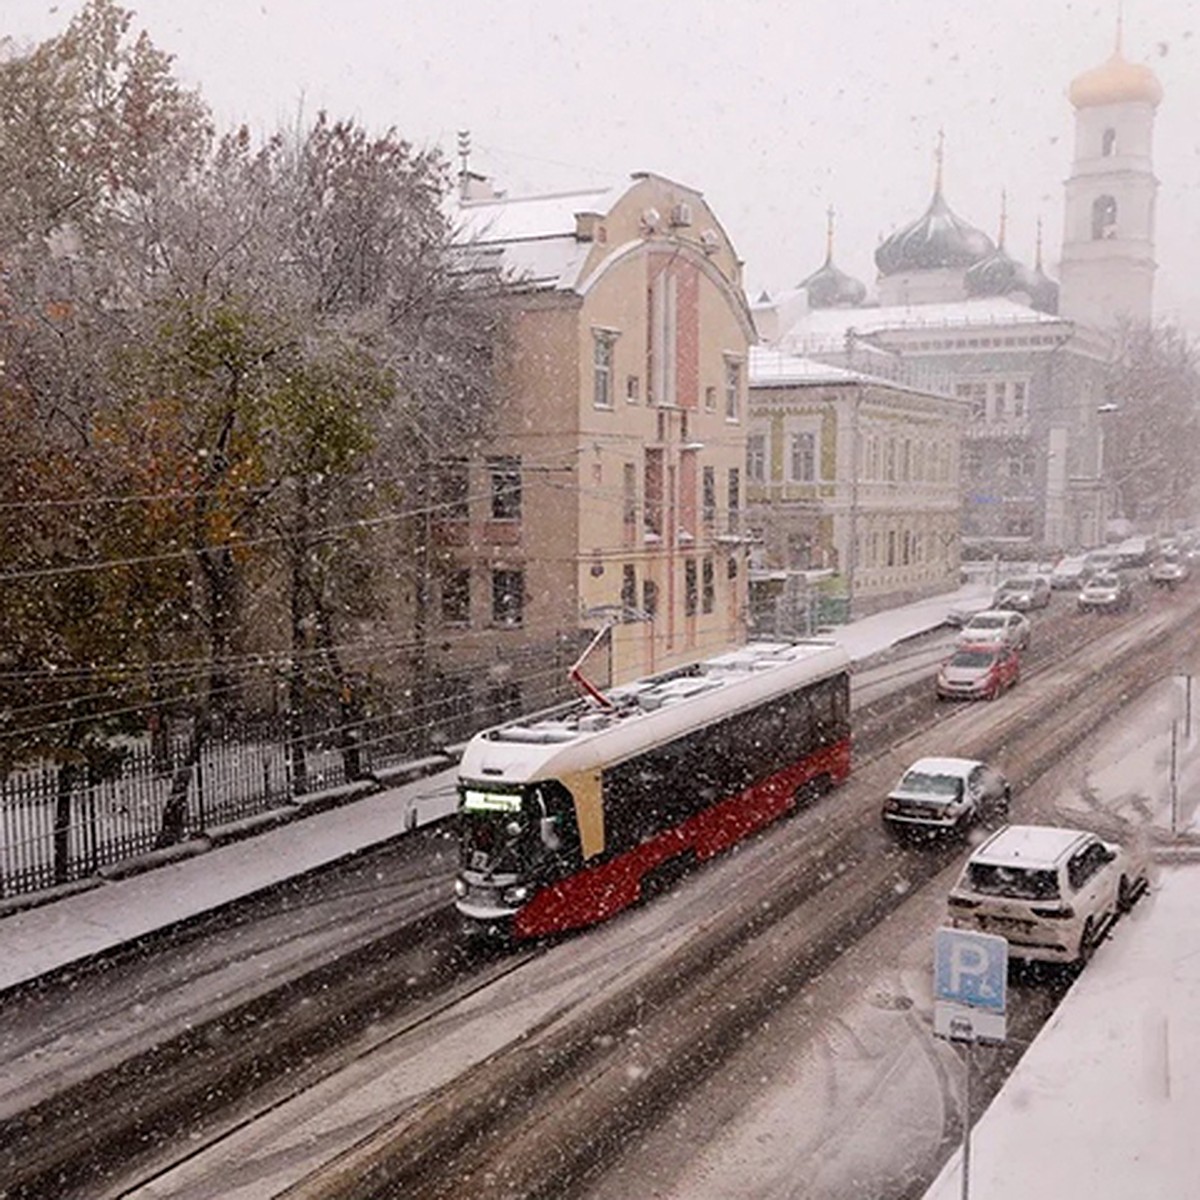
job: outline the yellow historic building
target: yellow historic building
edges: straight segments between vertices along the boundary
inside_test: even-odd
[[[960,576],[960,449],[967,408],[957,399],[856,371],[756,346],[751,353],[747,473],[748,518],[754,535],[756,620],[761,632],[800,635],[822,620],[817,602],[824,593],[838,597],[855,615],[956,587]]]
[[[471,271],[500,273],[508,282],[507,321],[495,364],[496,410],[494,433],[486,447],[466,448],[460,461],[440,464],[440,498],[433,533],[442,569],[431,603],[434,625],[444,633],[441,660],[451,669],[482,660],[512,694],[510,704],[527,706],[561,681],[563,664],[593,632],[611,627],[589,668],[598,679],[618,682],[698,659],[745,640],[747,589],[744,513],[747,358],[753,329],[734,248],[700,192],[658,176],[640,173],[614,188],[510,199],[465,173],[460,218]]]

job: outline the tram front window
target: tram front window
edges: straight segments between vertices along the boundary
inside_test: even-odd
[[[464,868],[492,873],[525,873],[546,853],[540,835],[539,811],[526,811],[521,794],[491,792],[464,788],[459,808],[461,864]]]

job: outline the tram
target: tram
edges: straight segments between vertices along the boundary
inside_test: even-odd
[[[551,935],[600,922],[637,901],[643,895],[843,781],[850,772],[849,659],[843,648],[827,640],[792,643],[752,643],[721,656],[603,692],[583,681],[580,700],[481,732],[468,742],[459,767],[459,867],[455,883],[456,906],[469,928],[519,939]]]

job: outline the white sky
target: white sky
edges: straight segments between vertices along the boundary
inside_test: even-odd
[[[955,212],[996,236],[1001,188],[1009,192],[1009,252],[1032,261],[1037,217],[1045,221],[1045,261],[1054,274],[1061,240],[1061,185],[1070,167],[1073,118],[1065,91],[1072,77],[1106,59],[1113,45],[1117,0],[760,0],[647,5],[644,0],[435,0],[126,0],[158,46],[175,55],[178,76],[201,90],[223,124],[246,120],[257,133],[322,108],[377,130],[391,125],[416,144],[438,144],[453,158],[457,129],[472,131],[474,168],[493,174],[511,194],[600,182],[649,169],[703,190],[745,260],[748,290],[788,288],[822,263],[826,207],[839,213],[835,255],[840,266],[873,285],[873,250],[880,237],[920,215],[930,196],[937,131],[946,129],[946,195]],[[1125,0],[1125,56],[1151,64],[1166,90],[1156,129],[1156,172],[1160,176],[1157,311],[1200,332],[1200,289],[1196,285],[1200,229],[1200,0]],[[0,0],[0,31],[22,46],[59,31],[79,5],[45,0]]]

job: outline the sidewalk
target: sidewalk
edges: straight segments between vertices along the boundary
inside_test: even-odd
[[[98,881],[95,886],[0,919],[0,992],[183,921],[384,842],[413,827],[450,815],[454,810],[454,768],[259,832],[244,840],[221,846],[124,878]],[[984,603],[990,589],[970,583],[960,590],[875,615],[837,629],[836,635],[856,662],[943,624],[951,606]]]

